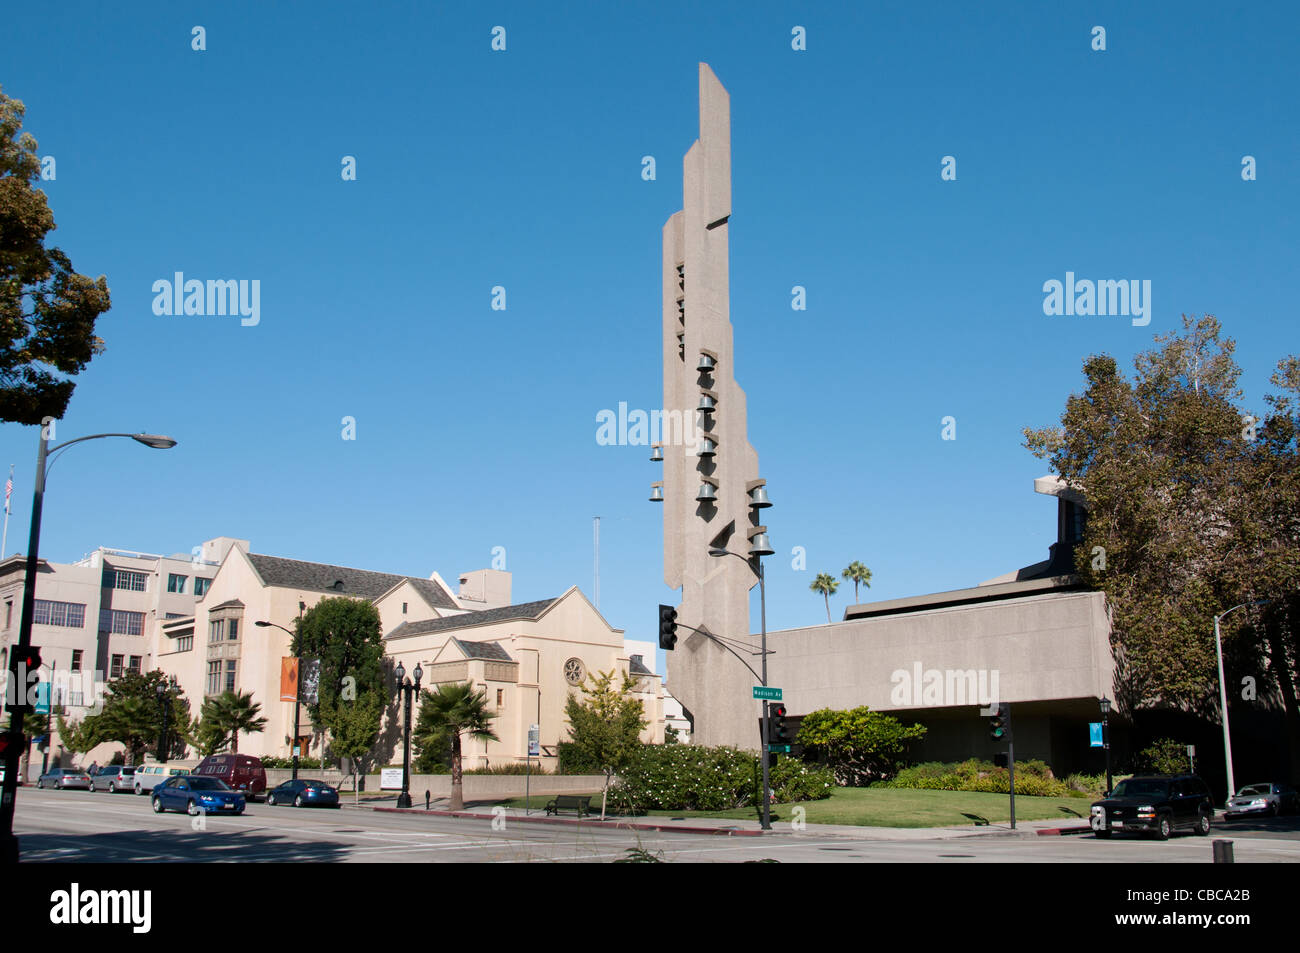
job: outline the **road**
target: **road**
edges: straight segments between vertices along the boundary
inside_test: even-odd
[[[1211,838],[1179,834],[1168,842],[1134,839],[1098,840],[1090,836],[1021,836],[997,833],[941,839],[911,832],[903,839],[880,839],[890,834],[821,833],[815,824],[800,832],[785,830],[758,837],[733,837],[676,832],[641,832],[574,825],[400,814],[347,806],[336,810],[250,805],[242,817],[191,818],[183,814],[154,815],[146,798],[135,795],[42,790],[20,788],[15,821],[24,861],[129,863],[134,862],[496,862],[608,862],[624,857],[629,848],[641,848],[668,862],[738,862],[770,859],[785,862],[1045,862],[1088,863],[1211,862],[1211,839],[1232,838],[1237,862],[1300,862],[1300,824],[1293,818],[1274,825],[1254,823],[1216,829]]]

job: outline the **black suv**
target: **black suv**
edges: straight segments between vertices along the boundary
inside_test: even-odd
[[[1208,835],[1214,811],[1211,795],[1205,781],[1194,775],[1171,776],[1137,776],[1121,781],[1107,798],[1094,803],[1091,808],[1090,825],[1098,838],[1109,837],[1112,832],[1154,833],[1159,839],[1167,840],[1176,828],[1190,829],[1201,835]]]

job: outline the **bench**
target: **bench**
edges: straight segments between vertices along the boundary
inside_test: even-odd
[[[546,812],[547,816],[564,811],[576,811],[580,817],[590,814],[590,796],[565,795],[558,795],[546,804]]]

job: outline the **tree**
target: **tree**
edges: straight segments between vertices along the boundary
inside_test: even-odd
[[[187,739],[190,727],[189,702],[179,688],[171,684],[160,670],[146,673],[130,671],[108,683],[102,712],[84,717],[80,723],[70,723],[61,714],[58,719],[60,737],[68,750],[86,752],[104,742],[116,742],[125,745],[129,764],[138,764],[149,749],[158,755],[157,744],[163,729],[164,704],[170,706],[167,720],[169,748],[174,751],[180,741]],[[163,688],[165,702],[160,704],[158,688]]]
[[[110,294],[104,275],[95,280],[76,273],[68,256],[56,247],[45,248],[46,235],[56,227],[45,193],[38,188],[42,168],[35,139],[28,133],[19,134],[25,113],[24,103],[0,93],[0,240],[0,420],[32,424],[63,417],[76,383],[54,374],[75,375],[85,369],[91,358],[103,351],[103,341],[94,334],[96,318],[110,308]]]
[[[231,753],[238,753],[238,733],[258,733],[264,730],[267,719],[260,716],[260,704],[253,702],[251,692],[239,693],[228,691],[220,695],[208,697],[203,703],[196,732],[196,745],[207,754],[217,753],[229,746]]]
[[[871,711],[866,705],[846,711],[821,709],[805,715],[801,721],[797,740],[805,749],[805,754],[828,764],[835,774],[838,783],[850,786],[863,786],[896,773],[905,758],[910,743],[925,736],[927,729],[920,724],[904,725],[894,717]]]
[[[463,811],[462,733],[476,740],[500,740],[490,727],[494,714],[488,709],[485,692],[474,689],[473,683],[461,683],[441,683],[432,691],[427,689],[420,691],[420,708],[416,726],[413,731],[413,743],[420,749],[427,747],[442,749],[449,745],[451,750],[451,811]]]
[[[1090,585],[1105,592],[1112,612],[1112,646],[1117,663],[1116,698],[1129,711],[1167,707],[1210,717],[1219,710],[1213,617],[1227,608],[1264,599],[1273,600],[1268,610],[1244,609],[1223,621],[1225,664],[1239,658],[1250,672],[1271,680],[1285,712],[1293,765],[1300,765],[1300,714],[1297,710],[1297,633],[1300,629],[1300,448],[1300,359],[1283,357],[1271,381],[1278,392],[1265,397],[1271,409],[1262,421],[1242,408],[1233,343],[1213,316],[1184,317],[1181,333],[1156,337],[1155,347],[1136,356],[1131,381],[1106,354],[1084,361],[1085,389],[1069,398],[1059,427],[1025,430],[1025,444],[1086,500],[1087,516],[1083,545],[1076,549],[1076,570]]]
[[[636,684],[624,673],[620,687],[614,687],[614,671],[585,678],[580,687],[585,698],[580,699],[570,691],[565,708],[572,745],[578,756],[597,766],[604,775],[601,818],[605,819],[609,786],[612,779],[640,749],[640,732],[647,726],[641,701],[631,696]]]
[[[810,590],[824,595],[826,602],[826,608],[828,625],[831,621],[829,609],[829,595],[834,594],[840,584],[834,577],[827,573],[819,573],[810,586]]]
[[[858,600],[859,584],[865,585],[869,589],[872,577],[872,572],[867,566],[859,561],[853,561],[842,573],[842,578],[853,581],[855,588],[855,604]]]
[[[380,616],[374,604],[366,600],[339,597],[323,599],[304,614],[291,643],[291,650],[296,657],[320,658],[320,675],[317,701],[306,706],[312,721],[330,734],[333,753],[353,761],[360,773],[379,735],[385,703],[389,694]]]

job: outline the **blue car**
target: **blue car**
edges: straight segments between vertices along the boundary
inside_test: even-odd
[[[190,775],[170,778],[154,787],[151,800],[154,813],[161,813],[168,810],[183,810],[193,816],[204,814],[226,814],[243,815],[247,803],[243,794],[234,790],[217,778]]]
[[[292,804],[296,807],[315,806],[327,806],[336,808],[340,806],[337,789],[321,781],[300,779],[287,781],[267,792],[266,802],[269,807],[279,804]]]

